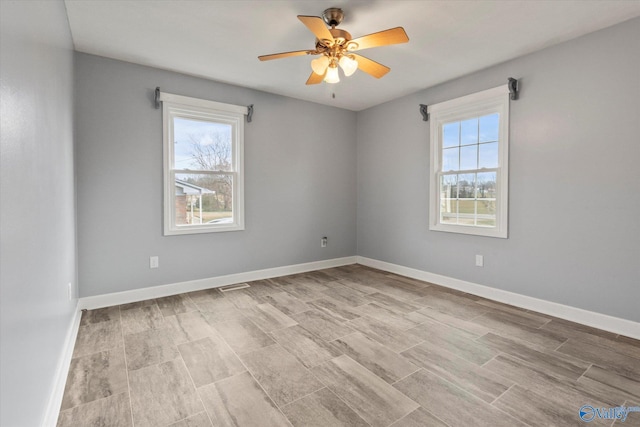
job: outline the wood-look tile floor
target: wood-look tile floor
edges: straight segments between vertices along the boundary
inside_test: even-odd
[[[214,289],[84,312],[75,348],[57,426],[172,426],[176,427],[227,426],[544,426],[584,425],[577,412],[584,404],[596,407],[637,406],[640,401],[640,341],[426,283],[356,265],[248,283],[250,287],[225,293]],[[640,413],[630,413],[625,425],[640,425]],[[613,421],[595,419],[590,425],[613,425]]]

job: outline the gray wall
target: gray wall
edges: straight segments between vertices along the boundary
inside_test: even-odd
[[[359,255],[444,275],[530,296],[632,320],[640,321],[640,224],[638,217],[640,210],[640,18],[627,22],[358,113],[358,165],[357,250]],[[510,154],[510,208],[509,239],[500,239],[428,231],[429,124],[423,121],[418,111],[418,103],[432,104],[503,84],[509,76],[522,79],[521,99],[511,103]],[[484,254],[485,268],[474,267],[474,254]]]
[[[66,284],[76,285],[74,204],[73,131],[73,58],[72,45],[63,1],[1,1],[0,6],[0,78],[1,119],[0,158],[0,317],[1,364],[0,377],[0,426],[40,426],[51,394],[67,333],[71,326],[76,301],[69,301]]]
[[[85,54],[76,54],[76,135],[78,218],[78,255],[81,296],[90,296],[287,265],[355,255],[356,184],[356,113],[160,70]],[[152,92],[157,85],[167,92],[240,105],[255,104],[253,122],[245,126],[245,231],[166,237],[162,235],[162,113],[153,107]],[[158,255],[160,268],[149,269],[150,255]],[[321,236],[329,236],[328,248],[320,248]]]

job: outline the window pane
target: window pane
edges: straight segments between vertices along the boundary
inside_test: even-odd
[[[233,224],[233,202],[232,197],[233,191],[233,177],[229,175],[194,174],[176,174],[175,181],[175,209],[176,225],[182,226],[189,225],[212,224]]]
[[[478,118],[475,118],[467,120],[461,122],[461,145],[476,144],[478,143]]]
[[[478,200],[478,212],[477,225],[491,227],[496,227],[496,204],[495,200]]]
[[[477,169],[478,159],[478,145],[473,145],[467,146],[460,147],[460,170],[464,170]]]
[[[496,172],[477,173],[477,198],[479,199],[477,203],[477,225],[488,227],[496,227]]]
[[[443,150],[443,162],[442,171],[454,171],[459,170],[459,150],[458,146],[453,148],[448,148]]]
[[[496,195],[496,172],[485,172],[477,174],[477,194],[476,192],[478,198],[490,198],[495,199]]]
[[[450,147],[459,145],[459,140],[460,122],[456,122],[452,123],[448,123],[443,126],[443,147]]]
[[[480,117],[479,122],[479,142],[487,142],[498,141],[499,135],[499,114],[494,114],[489,115]]]
[[[175,117],[173,121],[174,147],[174,168],[179,169],[232,171],[232,126],[227,124]]]
[[[442,199],[441,202],[441,211],[440,209],[441,222],[447,224],[457,224],[457,209],[458,201],[450,199]]]
[[[479,144],[479,161],[478,168],[495,168],[499,166],[498,161],[498,142]]]
[[[458,195],[460,199],[471,198],[471,199],[475,198],[475,174],[459,174],[458,177]]]
[[[457,175],[445,175],[441,177],[441,183],[440,192],[443,198],[457,198]]]
[[[441,195],[440,200],[441,204],[440,209],[440,218],[442,223],[457,224],[457,175],[445,175],[441,177],[440,190]]]
[[[459,200],[458,211],[459,209],[458,220],[458,224],[469,225],[475,225],[475,217],[476,201],[472,199],[466,199],[464,200]]]

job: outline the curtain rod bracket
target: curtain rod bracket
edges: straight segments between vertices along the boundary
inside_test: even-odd
[[[252,104],[247,107],[247,119],[246,117],[247,123],[249,123],[252,121],[252,117],[254,110],[254,104]]]
[[[423,119],[423,121],[429,121],[428,106],[424,104],[419,104],[420,108],[420,110],[419,110],[422,115]]]
[[[510,77],[508,79],[508,87],[510,94],[510,99],[513,100],[517,100],[519,96],[519,84],[518,80]]]
[[[160,108],[160,87],[156,87],[155,92],[155,108],[158,109]]]

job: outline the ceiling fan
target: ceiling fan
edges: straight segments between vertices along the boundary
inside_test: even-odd
[[[312,73],[305,84],[309,85],[321,83],[323,80],[328,83],[339,83],[338,65],[343,71],[346,77],[352,75],[358,68],[376,78],[380,78],[389,72],[391,68],[352,52],[375,47],[409,42],[409,38],[402,27],[398,27],[363,36],[355,39],[347,31],[335,28],[343,21],[344,14],[341,8],[329,8],[324,11],[322,17],[298,15],[298,19],[316,36],[315,49],[288,52],[259,56],[259,61],[264,61],[302,55],[321,55],[311,62]]]

